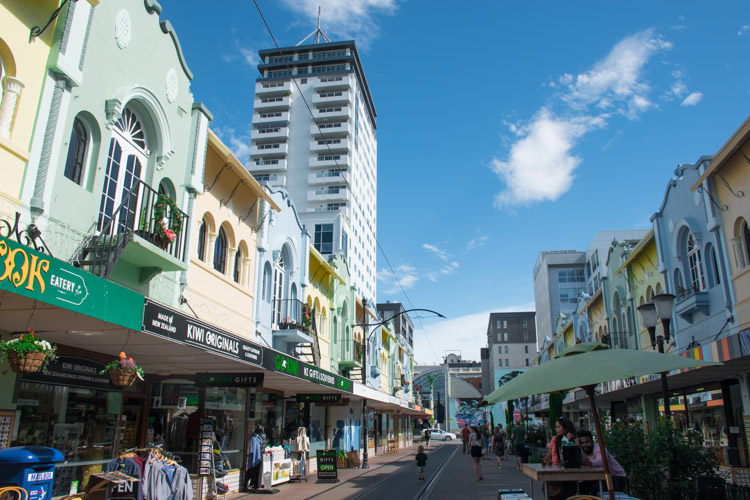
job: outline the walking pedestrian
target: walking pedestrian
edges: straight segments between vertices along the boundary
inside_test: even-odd
[[[429,442],[431,437],[431,433],[429,429],[425,429],[424,434],[426,449],[429,449]]]
[[[480,430],[475,426],[473,426],[469,442],[471,456],[474,463],[475,480],[483,480],[482,472],[480,462],[482,457],[483,441]]]
[[[427,456],[424,451],[424,447],[420,444],[418,448],[418,452],[416,455],[416,461],[418,473],[418,481],[425,481],[424,473],[424,469],[426,465],[427,461]]]
[[[467,425],[464,425],[461,435],[462,435],[463,450],[463,454],[466,454],[467,452],[468,447],[469,443],[470,431]]]
[[[488,453],[489,455],[490,439],[490,431],[487,423],[480,424],[480,430],[482,438],[483,450],[482,455],[482,459],[489,460]]]
[[[516,426],[512,432],[512,438],[513,442],[514,452],[517,457],[517,469],[520,470],[522,462],[522,457],[524,453],[524,449],[527,432],[521,424],[520,420],[516,420]]]
[[[502,427],[502,424],[498,424],[493,435],[492,440],[492,446],[493,452],[496,456],[497,460],[497,467],[502,469],[502,460],[505,453],[506,443],[505,444],[506,436],[505,432]]]

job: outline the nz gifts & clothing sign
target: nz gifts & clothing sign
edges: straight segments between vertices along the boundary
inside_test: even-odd
[[[263,365],[263,347],[220,329],[214,326],[183,314],[175,310],[145,298],[145,303],[143,311],[143,331],[196,347],[214,354],[259,366]]]

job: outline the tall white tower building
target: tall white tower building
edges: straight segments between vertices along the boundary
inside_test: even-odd
[[[302,223],[308,231],[316,249],[324,255],[343,253],[348,263],[353,285],[361,298],[376,300],[377,158],[376,111],[354,41],[330,42],[318,29],[313,40],[325,42],[297,46],[258,51],[262,62],[258,67],[261,77],[256,80],[249,169],[259,182],[286,188],[295,204]]]

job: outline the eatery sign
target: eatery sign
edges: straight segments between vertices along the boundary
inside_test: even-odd
[[[143,302],[143,295],[99,277],[0,235],[0,290],[9,291],[36,300],[129,328],[139,329],[141,307]]]
[[[263,364],[263,347],[221,329],[146,298],[143,313],[142,327],[143,331],[159,336],[168,338],[174,341],[190,345],[221,356],[260,366]]]

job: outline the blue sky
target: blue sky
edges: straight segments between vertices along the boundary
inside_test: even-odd
[[[598,230],[647,228],[676,166],[716,152],[748,115],[750,92],[750,2],[606,1],[449,2],[440,0],[257,0],[280,46],[294,45],[316,28],[318,4],[322,5],[322,29],[332,41],[356,39],[378,115],[378,239],[388,259],[378,254],[378,298],[442,312],[449,320],[416,319],[415,356],[419,363],[432,363],[450,350],[460,350],[465,359],[479,359],[490,311],[534,309],[532,269],[539,250],[586,248]],[[196,101],[203,101],[214,114],[213,130],[247,162],[258,50],[274,46],[252,0],[206,2],[163,0],[161,18],[173,23],[194,78],[192,88]]]

